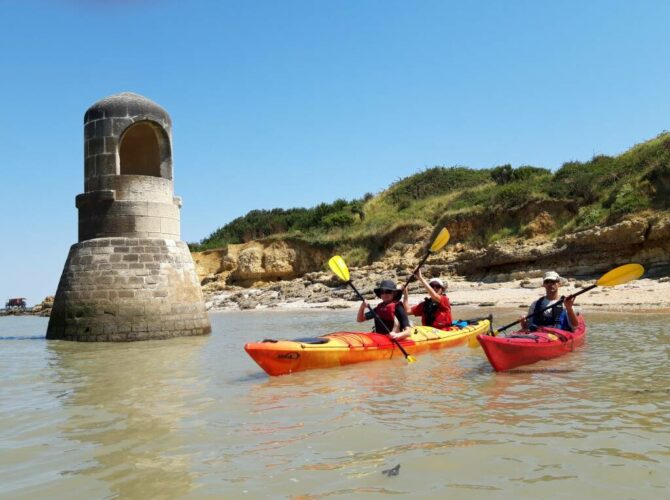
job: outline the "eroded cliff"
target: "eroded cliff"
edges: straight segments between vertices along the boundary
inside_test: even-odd
[[[474,280],[499,281],[536,276],[547,268],[569,276],[592,276],[617,265],[627,262],[642,262],[648,270],[648,275],[660,274],[670,266],[670,214],[666,212],[640,214],[610,226],[600,226],[556,237],[549,237],[555,225],[553,216],[547,211],[541,211],[533,217],[527,238],[509,238],[484,246],[462,241],[466,232],[478,230],[476,219],[449,228],[452,238],[443,251],[430,257],[425,265],[428,271],[437,274]],[[246,287],[299,278],[308,273],[327,271],[326,261],[339,250],[313,246],[303,241],[274,239],[270,241],[256,241],[193,254],[199,277],[208,290],[221,290],[230,286]],[[405,276],[417,263],[434,234],[428,229],[414,228],[394,232],[394,237],[384,242],[385,249],[377,261],[359,268],[361,272],[385,271],[398,276]]]

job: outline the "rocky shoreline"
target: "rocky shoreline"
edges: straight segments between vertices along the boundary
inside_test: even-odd
[[[359,301],[350,288],[340,282],[329,273],[322,272],[309,274],[294,280],[277,282],[249,288],[231,286],[221,289],[203,286],[207,311],[214,312],[249,310],[267,310],[354,309],[358,307]],[[670,276],[656,279],[644,278],[614,287],[599,287],[579,296],[577,303],[582,311],[641,312],[670,313]],[[448,280],[448,295],[454,308],[462,307],[470,309],[505,308],[525,308],[543,293],[540,277],[493,283],[488,283],[455,278]],[[369,277],[360,276],[360,272],[352,270],[352,279],[361,293],[372,302],[376,301],[372,290],[375,283],[381,279],[381,274],[371,272]],[[0,316],[20,315],[49,316],[51,302],[49,297],[42,303],[25,311],[0,311]],[[589,281],[567,279],[561,289],[561,293],[567,295],[593,283]],[[415,304],[424,299],[423,289],[416,283],[410,283],[410,303]],[[399,283],[405,283],[402,278],[391,275]]]
[[[350,288],[336,281],[328,273],[311,273],[302,278],[274,283],[253,288],[228,287],[219,291],[205,291],[206,308],[210,311],[253,310],[344,309],[355,309],[359,302]],[[599,287],[579,296],[577,303],[582,311],[670,312],[670,278],[664,277],[659,279],[642,279],[614,287]],[[525,279],[494,283],[475,282],[458,279],[448,280],[448,295],[454,308],[461,306],[471,308],[525,308],[544,292],[540,278]],[[368,279],[357,279],[351,275],[363,295],[371,301],[376,300],[371,289],[378,280]],[[593,281],[567,280],[561,288],[561,294],[567,295],[593,283]],[[410,304],[418,303],[424,296],[422,288],[413,282],[410,286]],[[404,281],[397,279],[398,284]]]
[[[241,310],[355,309],[360,302],[351,289],[329,271],[315,271],[293,278],[280,278],[276,281],[254,281],[248,286],[232,285],[215,275],[210,275],[203,280],[202,288],[207,310],[211,312]],[[524,308],[543,293],[542,282],[543,270],[521,270],[504,274],[490,274],[477,281],[454,273],[445,262],[452,260],[449,255],[437,255],[429,259],[423,270],[425,276],[439,276],[448,283],[448,295],[454,308],[461,306],[485,310],[487,308]],[[652,276],[614,287],[598,287],[580,296],[577,302],[582,311],[614,311],[670,313],[670,276],[665,272],[651,271],[646,274]],[[400,286],[407,281],[416,262],[412,259],[402,258],[401,254],[407,254],[409,245],[397,246],[397,251],[388,253],[385,259],[368,266],[350,269],[352,282],[368,300],[375,301],[373,289],[382,279],[392,279]],[[587,278],[575,279],[561,269],[557,269],[566,279],[560,291],[564,296],[592,284],[604,273],[593,274]],[[30,315],[49,316],[54,297],[47,297],[43,302],[25,311],[0,311],[0,316],[15,315]],[[416,304],[426,295],[419,283],[413,282],[409,286],[410,304]]]
[[[449,281],[448,294],[454,306],[491,307],[524,307],[543,293],[541,278],[544,271],[552,269],[568,279],[560,292],[566,295],[592,283],[608,271],[625,263],[636,262],[645,264],[646,272],[643,279],[611,288],[597,288],[579,297],[578,304],[584,309],[609,310],[670,311],[670,215],[664,212],[638,215],[610,226],[592,228],[553,238],[548,234],[554,225],[549,214],[541,211],[532,236],[527,238],[511,238],[480,247],[464,241],[473,230],[465,221],[452,221],[448,226],[452,239],[444,249],[430,256],[423,269],[425,276],[438,276]],[[357,299],[352,291],[327,270],[326,261],[336,252],[295,240],[267,239],[192,254],[203,286],[207,309],[212,311],[268,309],[275,308],[283,309],[348,308],[357,307]],[[375,299],[372,290],[381,279],[393,279],[399,284],[404,284],[425,252],[425,244],[435,237],[429,227],[396,232],[384,242],[384,249],[373,264],[351,269],[351,279],[366,298]],[[410,285],[411,303],[422,300],[424,291],[416,282]]]

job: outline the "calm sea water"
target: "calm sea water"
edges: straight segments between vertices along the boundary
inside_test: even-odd
[[[412,366],[399,359],[268,378],[242,350],[243,343],[270,337],[290,338],[354,328],[353,312],[244,312],[212,314],[213,334],[209,337],[123,344],[92,344],[45,340],[46,318],[0,317],[0,498],[285,498],[301,499],[400,496],[470,498],[670,498],[670,339],[667,315],[587,315],[587,345],[576,353],[509,373],[493,373],[480,349],[461,347],[421,355]],[[519,311],[501,311],[494,324],[501,325],[515,318]],[[398,474],[390,477],[382,472],[399,465]]]

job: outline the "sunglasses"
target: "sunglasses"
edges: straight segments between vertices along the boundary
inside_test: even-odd
[[[556,280],[544,280],[543,284],[555,284],[559,282]]]

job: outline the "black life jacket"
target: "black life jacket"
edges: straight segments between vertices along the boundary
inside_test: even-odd
[[[430,298],[424,298],[423,311],[425,319],[425,324],[428,326],[432,326],[435,320],[436,314],[439,308],[439,304],[434,301]]]
[[[542,311],[550,301],[543,296],[536,301],[531,320],[530,329],[534,330],[541,326],[556,327],[560,327],[560,318],[564,309],[562,301],[555,304],[547,311]],[[550,315],[546,313],[550,311]]]

